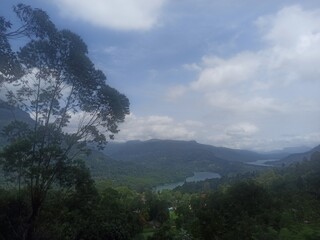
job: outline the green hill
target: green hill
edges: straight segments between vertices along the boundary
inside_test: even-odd
[[[302,153],[298,153],[292,154],[276,162],[275,161],[275,165],[289,165],[295,163],[300,162],[304,160],[310,160],[311,156],[316,152],[319,152],[320,150],[320,145],[317,146],[310,150]]]
[[[23,121],[27,123],[31,124],[33,121],[27,113],[21,110],[10,106],[5,102],[1,100],[0,101],[0,131],[2,131],[2,129],[12,121],[16,120]],[[0,146],[4,145],[6,141],[5,140],[5,135],[4,137],[1,133],[0,135]]]

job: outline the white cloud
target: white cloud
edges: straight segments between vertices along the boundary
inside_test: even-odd
[[[176,85],[178,86],[174,86],[170,88],[169,89],[166,94],[166,99],[169,101],[174,101],[179,98],[183,96],[186,92],[187,91],[187,87],[186,87],[182,85]]]
[[[259,129],[255,129],[255,127],[249,127],[250,125],[246,128],[240,127],[235,124],[234,127],[226,128],[225,132],[216,134],[209,137],[206,141],[213,145],[218,146],[222,146],[237,149],[248,149],[258,151],[269,151],[288,147],[303,146],[313,147],[319,145],[320,132],[316,132],[303,134],[299,135],[294,135],[270,137],[263,137],[259,136]],[[227,130],[233,130],[230,132]]]
[[[272,15],[260,17],[255,23],[256,29],[260,31],[261,48],[254,50],[239,51],[226,57],[205,54],[199,62],[182,65],[189,75],[190,71],[198,75],[193,81],[176,87],[170,88],[167,94],[168,98],[176,101],[183,98],[189,109],[193,109],[193,119],[201,119],[203,125],[196,128],[195,137],[199,142],[235,148],[243,148],[261,150],[269,150],[284,147],[304,145],[313,146],[319,142],[319,126],[314,119],[319,119],[320,114],[318,89],[320,88],[320,69],[317,65],[320,61],[320,9],[314,10],[306,10],[298,6],[293,6],[284,8]],[[315,133],[310,133],[313,129]]]
[[[129,0],[131,1],[123,0],[93,0],[89,1],[67,0],[51,0],[52,3],[58,6],[62,15],[68,18],[85,21],[97,26],[122,30],[147,30],[151,28],[156,24],[161,13],[161,9],[167,0]]]
[[[213,57],[205,56],[202,61],[203,68],[202,68],[197,81],[193,82],[191,85],[192,88],[198,90],[204,89],[209,90],[221,86],[230,86],[235,85],[248,80],[253,77],[259,66],[259,60],[255,54],[247,52],[239,54],[227,60],[213,56]]]
[[[241,123],[236,123],[231,125],[221,126],[220,125],[220,129],[214,129],[212,130],[216,133],[208,137],[206,141],[207,141],[212,144],[218,146],[223,146],[238,149],[247,149],[252,148],[255,144],[255,138],[257,134],[259,131],[259,129],[255,124],[246,122],[239,122]]]
[[[237,52],[227,57],[207,54],[198,62],[181,66],[189,75],[198,74],[196,79],[190,84],[170,86],[165,96],[170,103],[175,101],[174,107],[183,104],[180,109],[190,113],[190,120],[181,122],[169,116],[138,116],[131,114],[120,127],[121,131],[115,136],[117,140],[125,141],[129,140],[167,139],[195,140],[204,143],[235,148],[243,148],[261,150],[269,150],[284,147],[303,145],[315,145],[319,140],[319,133],[315,127],[314,133],[308,133],[312,127],[301,126],[308,121],[304,119],[319,115],[319,94],[315,95],[315,89],[319,89],[320,68],[317,66],[320,61],[320,10],[305,10],[298,6],[285,7],[276,14],[260,17],[256,22],[256,27],[260,32],[262,47],[256,50],[249,50]],[[139,25],[132,27],[115,25],[106,18],[106,26],[119,29],[147,29],[155,25],[164,1],[159,1],[152,23],[147,27]],[[150,79],[157,79],[157,71],[149,71]],[[119,49],[113,47],[104,49],[106,53],[111,53]],[[120,11],[126,12],[121,8],[115,8],[115,13]],[[122,4],[128,10],[131,5]],[[314,124],[315,120],[309,121],[309,125]],[[108,0],[107,6],[113,2]],[[128,19],[122,17],[123,22]],[[86,17],[81,19],[89,21]],[[179,102],[180,97],[184,100]]]
[[[294,48],[297,46],[302,47],[306,44],[308,44],[308,40],[312,39],[319,34],[320,28],[319,17],[320,13],[319,9],[315,10],[311,10],[305,11],[298,5],[282,8],[278,13],[274,15],[264,16],[259,18],[256,22],[256,24],[264,33],[263,39],[264,39],[271,44],[281,46],[285,48]]]
[[[288,147],[304,146],[313,147],[319,145],[320,133],[320,132],[314,132],[312,133],[307,133],[300,135],[279,136],[275,138],[256,138],[251,140],[253,141],[248,141],[246,144],[247,146],[242,145],[241,147],[248,148],[258,151],[267,151],[285,148]]]
[[[240,137],[250,136],[258,132],[259,129],[254,124],[248,123],[239,123],[227,127],[225,130],[226,135]]]
[[[312,147],[318,144],[320,136],[320,132],[316,132],[301,134],[280,134],[276,137],[263,135],[263,137],[260,133],[262,129],[255,122],[236,122],[232,124],[222,123],[216,125],[209,122],[205,123],[197,121],[189,120],[180,122],[168,116],[158,116],[154,115],[150,116],[140,117],[133,114],[130,114],[126,119],[125,123],[121,124],[120,129],[121,129],[120,133],[115,136],[115,141],[141,140],[158,139],[192,140],[196,140],[201,143],[202,143],[239,149],[248,149],[260,151],[265,151],[277,149],[285,147],[300,146],[304,145]]]
[[[318,64],[320,61],[320,10],[304,10],[298,6],[293,6],[284,8],[274,15],[261,17],[256,21],[256,25],[261,32],[261,38],[265,44],[264,48],[254,51],[245,51],[236,53],[229,57],[223,58],[213,55],[207,55],[202,58],[201,62],[187,65],[185,66],[196,66],[200,68],[198,78],[188,86],[188,90],[198,92],[207,100],[206,102],[213,107],[239,112],[255,111],[264,112],[283,112],[289,109],[296,109],[296,104],[288,102],[283,96],[284,95],[289,99],[295,99],[298,89],[306,89],[305,83],[310,82],[319,82],[320,70]],[[306,96],[305,100],[309,101],[311,96]],[[278,93],[281,88],[283,93]]]
[[[190,71],[200,71],[201,69],[201,68],[198,64],[194,63],[190,64],[184,64],[182,67],[187,70]]]
[[[205,97],[208,103],[212,106],[216,108],[225,109],[231,111],[235,113],[242,112],[246,113],[247,112],[265,113],[284,112],[288,111],[288,106],[270,97],[252,96],[242,96],[239,94],[233,94],[227,91],[220,91],[216,92],[206,93]]]
[[[195,127],[198,122],[188,121],[181,123],[176,122],[175,120],[167,116],[154,116],[138,117],[133,114],[126,117],[126,121],[120,126],[121,131],[116,136],[116,140],[125,141],[132,140],[165,139],[173,139],[190,140],[195,138],[195,131],[188,128]]]

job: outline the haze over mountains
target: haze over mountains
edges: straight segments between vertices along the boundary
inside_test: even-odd
[[[194,141],[165,140],[152,139],[153,140],[141,141],[130,141],[123,143],[110,142],[103,151],[107,155],[118,160],[125,161],[132,161],[139,162],[147,158],[158,158],[167,159],[171,156],[177,158],[184,158],[188,156],[187,158],[193,157],[197,158],[205,153],[209,156],[209,155],[214,158],[218,158],[234,162],[249,162],[263,159],[278,158],[286,154],[282,152],[263,153],[259,153],[247,150],[233,149],[222,147],[216,147],[211,145],[201,144]]]
[[[219,173],[223,175],[254,170],[257,166],[245,164],[246,163],[264,159],[282,159],[273,163],[279,166],[301,161],[306,158],[309,159],[312,153],[320,150],[320,146],[308,151],[307,147],[295,147],[263,153],[259,153],[247,150],[233,149],[202,144],[193,141],[163,140],[154,139],[145,141],[130,141],[122,143],[114,142],[109,142],[102,152],[93,149],[90,156],[82,156],[86,161],[87,166],[91,169],[92,175],[96,178],[106,178],[118,181],[127,181],[129,177],[135,179],[131,181],[142,181],[147,178],[150,183],[155,183],[180,180],[191,175],[195,171],[210,171]],[[0,126],[1,128],[13,120],[20,120],[31,123],[32,119],[24,112],[18,109],[12,109],[5,102],[0,102]],[[1,146],[5,143],[3,136],[0,139]],[[154,181],[149,180],[154,178]]]
[[[0,101],[0,128],[2,128],[14,120],[18,120],[23,121],[28,123],[32,123],[33,120],[30,117],[27,113],[19,109],[10,107],[7,103],[1,100]]]
[[[311,157],[313,153],[318,152],[320,152],[320,145],[317,146],[308,151],[303,151],[305,152],[291,154],[283,158],[276,162],[275,161],[275,165],[281,165],[283,164],[288,165],[301,161],[306,160],[310,160]]]

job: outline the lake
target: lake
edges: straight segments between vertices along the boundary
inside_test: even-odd
[[[259,160],[252,162],[246,162],[246,164],[260,166],[268,167],[272,167],[273,166],[272,164],[268,164],[268,162],[274,162],[280,160],[278,159],[265,159],[263,160]]]
[[[217,173],[211,172],[194,172],[194,176],[190,177],[188,177],[183,181],[173,183],[165,184],[160,185],[154,188],[154,191],[159,192],[157,191],[168,190],[172,190],[177,187],[180,186],[181,186],[186,182],[197,182],[202,181],[207,179],[220,178],[221,178],[221,175]]]

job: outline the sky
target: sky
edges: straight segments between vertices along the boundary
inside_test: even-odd
[[[0,15],[14,22],[11,6],[19,2],[45,10],[59,29],[69,29],[81,36],[88,46],[90,56],[97,67],[105,72],[108,84],[126,95],[130,101],[130,114],[120,126],[120,133],[114,138],[118,141],[160,139],[195,140],[200,143],[236,148],[264,151],[296,146],[317,146],[320,142],[320,2],[316,0],[295,1],[291,0],[223,0],[92,0],[88,1],[80,0],[0,0]]]

